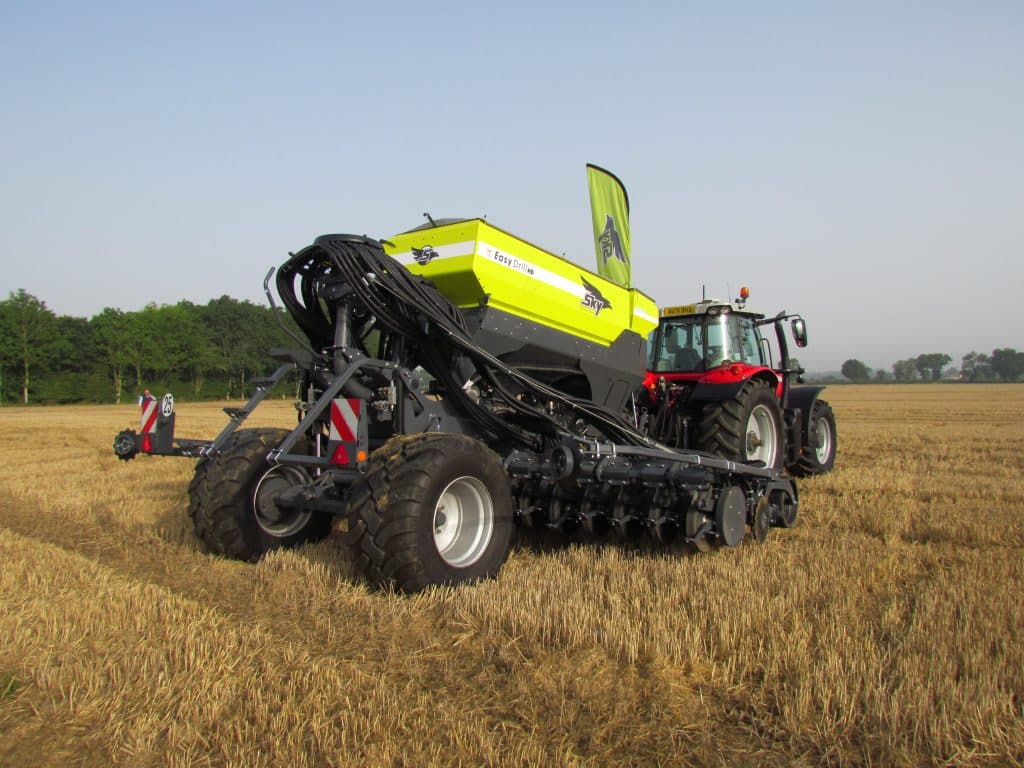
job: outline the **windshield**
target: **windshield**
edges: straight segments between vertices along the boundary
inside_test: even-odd
[[[651,369],[656,372],[691,372],[704,370],[704,351],[705,341],[704,316],[694,316],[674,318],[662,322],[658,330],[656,344],[653,351]]]
[[[758,335],[752,318],[728,313],[719,315],[695,315],[664,320],[653,336],[649,349],[649,369],[655,372],[701,372],[728,363],[741,362],[753,365],[763,365]]]

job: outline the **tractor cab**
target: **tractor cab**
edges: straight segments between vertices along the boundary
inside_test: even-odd
[[[791,380],[800,381],[801,370],[791,364],[783,322],[788,319],[792,321],[790,331],[797,347],[805,347],[807,342],[806,327],[801,316],[783,313],[770,317],[747,308],[749,289],[744,286],[735,300],[704,299],[694,304],[664,307],[660,313],[659,326],[648,335],[646,387],[652,391],[660,381],[675,385],[708,385],[739,384],[756,376],[776,390],[777,397],[784,402]],[[771,341],[761,332],[764,326],[774,326],[775,334]]]
[[[764,314],[747,310],[745,305],[750,292],[744,287],[739,298],[732,302],[724,302],[717,299],[706,299],[694,304],[662,308],[659,326],[648,336],[648,371],[653,374],[681,374],[681,378],[695,380],[716,369],[740,367],[749,375],[746,369],[772,367],[770,350],[759,329],[764,323]]]

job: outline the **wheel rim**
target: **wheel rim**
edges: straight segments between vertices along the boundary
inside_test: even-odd
[[[826,419],[818,419],[816,426],[816,436],[815,455],[818,463],[824,465],[829,459],[832,449],[832,433],[831,428]]]
[[[490,492],[480,480],[466,475],[451,481],[441,494],[435,507],[433,525],[433,540],[440,557],[449,566],[459,568],[467,567],[478,561],[486,551],[494,531],[495,519],[494,505]]]
[[[309,510],[282,509],[277,504],[277,500],[283,492],[295,486],[307,483],[309,479],[304,470],[294,467],[275,466],[266,471],[258,482],[253,495],[253,506],[255,518],[260,528],[271,535],[280,538],[291,536],[303,530],[313,515]]]
[[[757,405],[752,409],[746,428],[746,456],[747,460],[763,462],[767,467],[774,467],[775,463],[778,444],[777,426],[770,410],[765,405]]]

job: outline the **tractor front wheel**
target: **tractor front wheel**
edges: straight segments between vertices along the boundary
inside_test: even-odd
[[[323,513],[279,507],[276,502],[281,493],[294,486],[307,483],[310,479],[304,469],[270,464],[266,455],[288,435],[287,429],[244,429],[236,432],[220,455],[199,461],[189,489],[190,513],[197,535],[210,552],[246,561],[255,561],[270,550],[293,547],[306,542],[322,540],[331,531],[331,517]]]
[[[771,468],[780,468],[784,457],[783,442],[782,412],[773,390],[766,382],[759,380],[750,380],[736,397],[722,402],[709,403],[701,416],[698,449],[729,459],[748,462],[758,461]]]
[[[508,555],[513,529],[513,507],[508,480],[499,457],[483,443],[465,435],[435,433],[396,437],[373,453],[366,477],[355,487],[350,507],[348,539],[356,560],[370,582],[378,586],[393,586],[409,593],[437,584],[457,584],[495,576]]]
[[[810,476],[824,474],[833,468],[836,456],[837,444],[837,432],[834,414],[828,403],[817,399],[811,409],[807,427],[807,443],[803,446],[797,463],[789,468],[792,474],[799,476]]]

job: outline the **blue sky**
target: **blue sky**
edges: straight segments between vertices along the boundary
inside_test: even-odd
[[[23,287],[61,314],[89,316],[110,305],[134,310],[149,302],[204,301],[223,294],[260,301],[263,273],[322,232],[389,235],[434,217],[486,215],[492,223],[587,266],[594,264],[584,166],[589,161],[614,170],[630,190],[635,284],[666,305],[750,286],[755,307],[799,311],[807,318],[811,344],[799,357],[812,370],[836,369],[851,356],[877,368],[919,353],[1024,348],[1024,308],[1014,293],[1024,279],[1024,2],[787,3],[583,2],[543,3],[55,3],[43,1],[0,5],[0,168],[0,296]]]

